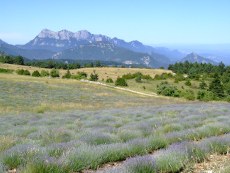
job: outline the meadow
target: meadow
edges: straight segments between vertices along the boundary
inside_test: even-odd
[[[109,172],[152,173],[156,172],[167,173],[188,172],[193,169],[194,164],[201,163],[209,160],[209,155],[225,155],[229,153],[230,145],[230,108],[228,103],[215,102],[211,103],[197,102],[191,102],[165,97],[149,97],[94,84],[86,83],[72,79],[63,79],[57,78],[24,76],[1,73],[0,79],[0,172],[6,172],[10,170],[15,170],[20,173],[47,173],[84,172]]]

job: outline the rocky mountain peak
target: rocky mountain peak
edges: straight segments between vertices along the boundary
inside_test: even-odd
[[[48,29],[43,29],[38,35],[37,37],[40,38],[52,38],[57,39],[58,38],[57,33]]]
[[[88,39],[93,35],[91,33],[86,30],[81,30],[79,31],[75,33],[74,32],[74,37],[77,39],[83,39],[81,40]]]

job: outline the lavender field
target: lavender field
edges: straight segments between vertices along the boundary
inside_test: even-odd
[[[189,104],[176,104],[157,106],[145,106],[96,110],[88,111],[79,110],[62,112],[32,113],[9,114],[0,116],[0,172],[4,172],[15,169],[19,172],[26,173],[33,173],[50,172],[54,173],[75,172],[89,172],[94,170],[100,172],[135,172],[139,173],[143,172],[180,172],[186,169],[189,165],[206,160],[211,153],[223,154],[229,153],[230,141],[230,109],[229,104],[219,103],[191,103]],[[103,167],[106,163],[124,161],[120,166],[109,168]]]

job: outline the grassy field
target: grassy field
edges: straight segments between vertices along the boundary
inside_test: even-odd
[[[72,79],[48,78],[24,76],[0,73],[0,80],[0,173],[15,169],[20,173],[40,173],[91,172],[152,173],[158,172],[163,173],[176,173],[186,171],[195,164],[207,161],[210,155],[224,155],[230,151],[230,109],[228,103],[216,103],[186,102],[182,100],[163,97],[149,97],[94,84],[86,83]],[[162,70],[137,69],[96,68],[106,75],[120,75],[134,72],[130,70],[146,70],[146,74],[154,75]],[[161,81],[154,81],[138,84],[133,80],[128,80],[129,89],[144,92],[155,92],[154,85]],[[115,166],[106,166],[107,163],[125,161]],[[10,69],[23,68],[11,65]],[[79,69],[80,71],[90,70],[94,69]],[[142,85],[147,85],[144,91]],[[32,72],[37,68],[31,68]],[[230,169],[226,166],[226,171]]]
[[[94,68],[85,68],[70,70],[72,74],[76,74],[78,72],[85,72],[89,75],[92,73],[96,72],[99,76],[99,80],[103,80],[102,79],[106,80],[107,78],[111,78],[114,80],[118,77],[120,77],[125,74],[130,73],[132,73],[141,72],[142,74],[149,75],[152,77],[153,77],[157,74],[162,74],[163,72],[168,73],[173,73],[169,70],[159,69],[148,69],[142,68],[144,69],[138,68],[125,68],[107,67],[96,67]],[[40,71],[42,70],[46,70],[50,71],[50,69],[47,69],[35,67],[25,66],[10,64],[6,64],[0,63],[0,68],[13,69],[11,70],[23,69],[28,70],[31,72],[35,71],[36,70]],[[60,70],[60,74],[63,75],[65,74],[67,70]]]
[[[18,112],[33,112],[42,113],[48,111],[63,111],[73,109],[82,109],[86,110],[91,109],[96,109],[114,107],[120,108],[123,107],[140,105],[144,104],[151,105],[157,105],[166,103],[180,102],[175,100],[164,98],[151,98],[114,89],[106,87],[89,84],[81,82],[77,80],[60,79],[50,78],[40,78],[28,76],[22,76],[14,74],[0,74],[0,86],[1,90],[0,97],[0,114],[11,112],[17,113]]]

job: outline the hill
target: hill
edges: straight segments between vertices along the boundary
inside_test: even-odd
[[[209,63],[215,65],[218,63],[210,59],[206,58],[203,57],[195,53],[191,53],[189,54],[181,60],[179,61],[183,62],[187,61],[191,63],[196,63],[194,62],[201,63]]]

